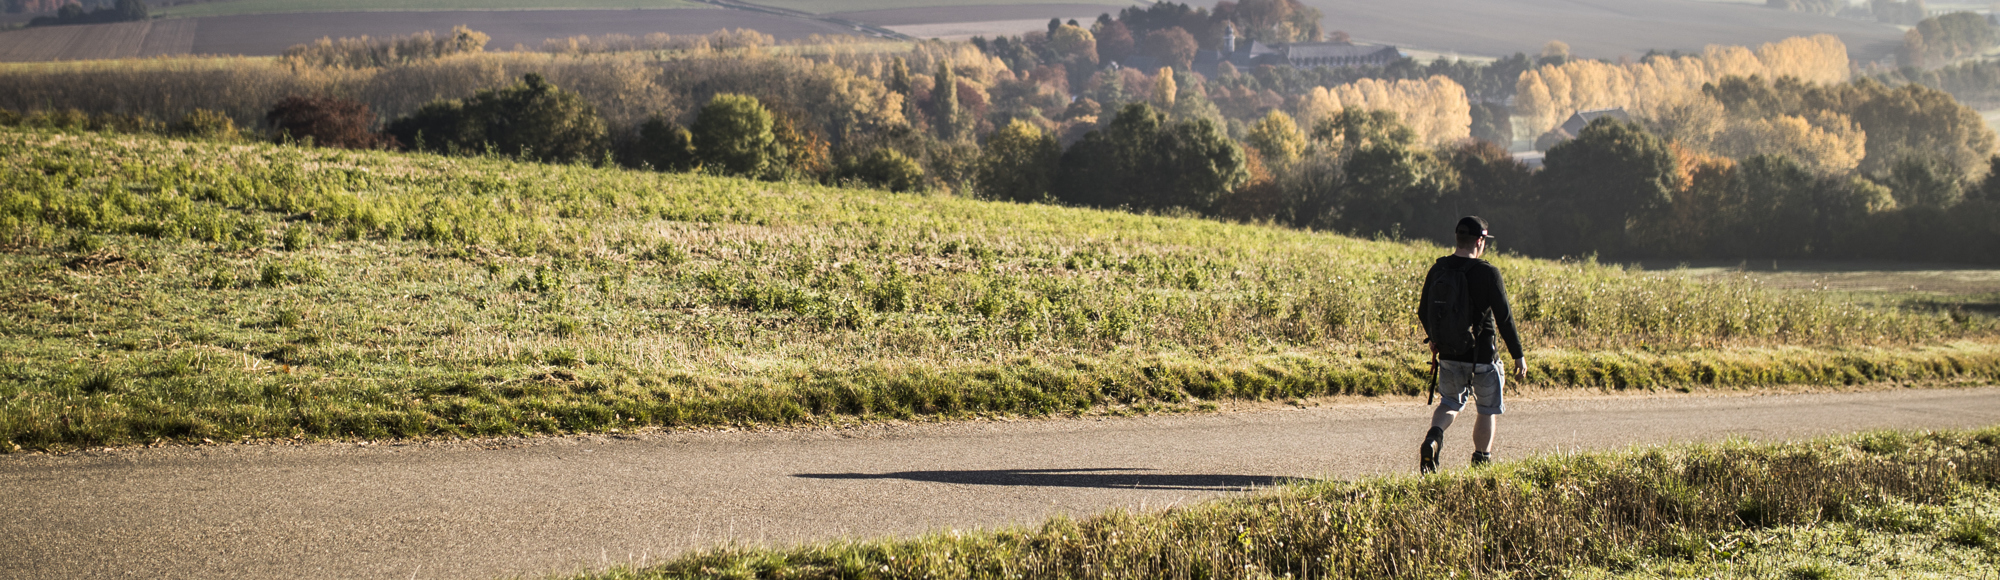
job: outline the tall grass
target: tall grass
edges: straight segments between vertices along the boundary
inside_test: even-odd
[[[1860,564],[1878,575],[1913,573],[1960,577],[1989,573],[2000,561],[1993,502],[2000,499],[2000,429],[1971,432],[1883,433],[1798,444],[1727,444],[1546,457],[1429,477],[1297,482],[1258,494],[1152,513],[1118,510],[1081,519],[1059,517],[1039,526],[985,532],[936,534],[916,539],[839,542],[784,549],[716,549],[645,569],[619,568],[576,578],[1239,578],[1366,578],[1561,577],[1702,568],[1754,577],[1826,577],[1823,571]],[[1879,534],[1933,556],[1919,559],[1867,554],[1802,562],[1776,570],[1764,563],[1804,549],[1775,540],[1788,535],[1810,536],[1820,529],[1845,530],[1838,542]],[[1911,568],[1914,559],[1932,569]]]
[[[848,37],[812,37],[797,45],[773,45],[769,37],[749,30],[722,31],[704,35],[634,38],[612,37],[566,39],[546,47],[550,52],[451,52],[458,37],[375,40],[347,39],[297,47],[292,57],[183,57],[52,63],[0,63],[0,108],[22,113],[73,108],[92,114],[122,114],[169,121],[198,108],[222,111],[242,127],[260,127],[272,106],[289,95],[326,96],[362,101],[386,120],[405,115],[436,99],[465,99],[480,90],[509,86],[531,71],[591,102],[612,127],[630,127],[655,114],[684,118],[716,92],[750,93],[806,123],[818,134],[832,140],[903,124],[900,95],[889,92],[879,80],[891,59],[901,57],[920,67],[947,58],[986,79],[1001,65],[969,45],[867,43]],[[602,51],[644,47],[652,50],[612,53]]]
[[[1063,413],[1103,406],[1195,408],[1217,399],[1422,393],[1425,379],[1412,309],[1418,280],[1440,247],[1190,219],[500,160],[178,141],[146,137],[13,129],[0,138],[0,310],[0,439],[27,448],[143,442],[163,438],[455,436],[869,417]],[[1860,306],[1832,293],[1768,290],[1748,281],[1713,282],[1584,262],[1552,262],[1496,256],[1512,290],[1537,383],[1609,388],[1989,380],[2000,376],[1994,321],[1987,316]]]

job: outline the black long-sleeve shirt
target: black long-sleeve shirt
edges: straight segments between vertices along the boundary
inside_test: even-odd
[[[1451,255],[1440,258],[1429,271],[1421,288],[1429,288],[1433,277],[1443,268],[1466,268],[1467,290],[1471,302],[1470,310],[1475,321],[1475,351],[1466,353],[1440,353],[1440,359],[1483,364],[1493,362],[1496,358],[1494,339],[1496,333],[1504,340],[1512,357],[1517,359],[1523,356],[1519,338],[1513,320],[1507,295],[1501,275],[1497,268],[1482,260]],[[1424,320],[1428,305],[1419,292],[1418,320]],[[1467,262],[1474,262],[1469,268]]]

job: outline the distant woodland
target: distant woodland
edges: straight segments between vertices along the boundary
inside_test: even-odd
[[[1841,43],[1829,35],[1612,62],[1572,58],[1560,42],[1488,63],[1402,60],[1375,67],[1214,66],[1210,75],[1189,70],[1196,55],[1219,48],[1225,29],[1272,44],[1344,41],[1345,33],[1318,29],[1319,14],[1294,0],[1247,0],[1202,8],[1167,2],[1001,38],[895,44],[821,37],[782,45],[750,30],[700,36],[584,37],[551,41],[536,52],[486,52],[484,34],[469,30],[386,39],[329,39],[296,47],[280,59],[169,59],[111,65],[24,67],[0,73],[0,122],[66,130],[150,132],[213,138],[270,139],[312,146],[398,149],[818,182],[1218,218],[1355,234],[1444,240],[1445,227],[1461,214],[1482,214],[1508,233],[1501,248],[1531,255],[1620,258],[1854,258],[2000,262],[2000,187],[1995,135],[1965,102],[2000,103],[2000,66],[1962,58],[1991,43],[1991,27],[1956,17],[1919,18],[1920,64],[1860,76]],[[1606,115],[1570,132],[1559,128],[1573,113],[1620,108],[1630,120]],[[1539,170],[1517,161],[1505,147],[1521,141],[1547,151]],[[1104,66],[1135,55],[1168,65],[1150,69]]]

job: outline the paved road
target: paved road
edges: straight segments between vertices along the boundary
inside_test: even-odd
[[[260,445],[124,450],[70,456],[0,456],[0,578],[146,577],[151,578],[493,578],[572,571],[731,543],[783,543],[1032,523],[1057,513],[1086,514],[1117,506],[1152,507],[1200,501],[1285,477],[1350,477],[1410,470],[1426,409],[1409,399],[1191,416],[908,425],[770,433],[721,432],[424,445]],[[1784,439],[1879,428],[1957,428],[2000,424],[2000,388],[1835,394],[1514,400],[1501,426],[1502,460],[1527,454],[1721,438]],[[1461,466],[1469,452],[1469,424],[1452,431],[1446,455]]]

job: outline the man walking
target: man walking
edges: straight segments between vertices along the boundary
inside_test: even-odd
[[[1473,431],[1475,450],[1470,461],[1475,467],[1490,462],[1496,417],[1504,411],[1502,392],[1504,378],[1493,342],[1496,333],[1505,341],[1517,377],[1526,380],[1526,366],[1502,278],[1496,267],[1481,259],[1492,236],[1484,219],[1472,215],[1459,220],[1455,228],[1456,252],[1438,259],[1427,273],[1417,314],[1424,325],[1432,353],[1436,379],[1435,394],[1441,398],[1420,450],[1420,473],[1435,472],[1444,433],[1464,407],[1468,393],[1476,399],[1479,415]]]

